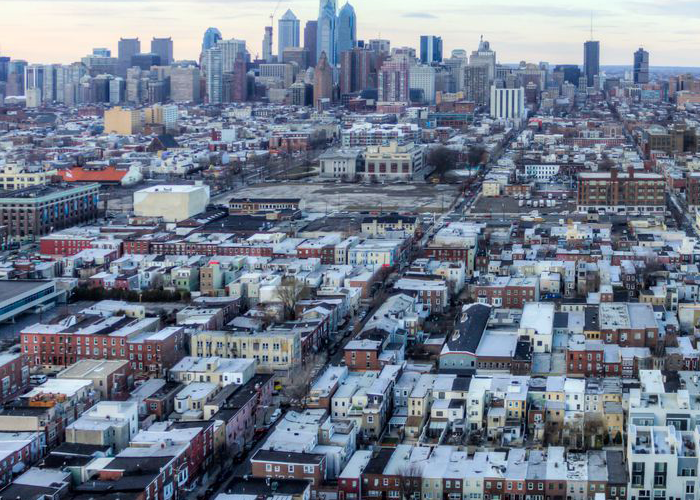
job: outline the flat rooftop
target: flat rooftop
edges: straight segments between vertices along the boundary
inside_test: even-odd
[[[53,283],[51,280],[0,280],[0,303],[7,301],[29,292],[43,288]]]

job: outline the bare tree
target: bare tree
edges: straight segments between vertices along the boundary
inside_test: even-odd
[[[312,354],[303,359],[301,364],[294,373],[290,375],[290,383],[283,388],[283,392],[291,401],[297,401],[305,406],[305,398],[309,393],[311,385],[313,381],[315,366],[319,356],[318,354]]]
[[[586,447],[595,448],[600,448],[602,445],[606,431],[605,421],[600,413],[589,412],[585,414],[585,420],[583,428],[584,432],[585,444]]]
[[[284,315],[285,319],[292,320],[296,319],[296,303],[303,297],[306,290],[304,284],[294,278],[290,278],[281,284],[277,289],[277,294],[284,309]]]
[[[420,466],[414,462],[410,462],[399,469],[398,474],[400,483],[399,486],[400,496],[401,500],[413,500],[416,496],[416,492],[420,497],[422,471]]]

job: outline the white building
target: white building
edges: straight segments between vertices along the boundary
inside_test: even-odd
[[[525,175],[529,178],[533,178],[540,181],[546,181],[559,174],[560,168],[559,164],[530,164],[525,166]]]
[[[490,114],[492,118],[511,120],[518,120],[526,116],[525,101],[525,91],[523,87],[515,88],[498,88],[493,84],[491,88]]]
[[[348,180],[352,180],[358,172],[358,167],[362,161],[362,149],[347,148],[343,149],[327,150],[319,157],[320,167],[319,175],[322,177],[345,178]]]
[[[436,71],[434,67],[426,65],[413,65],[409,71],[409,88],[412,90],[419,90],[423,92],[424,101],[428,103],[435,103],[436,88],[435,90]]]
[[[210,198],[209,186],[203,185],[157,185],[134,192],[134,212],[136,216],[153,217],[161,217],[167,222],[175,222],[184,220],[205,211]]]
[[[220,49],[221,55],[222,71],[225,73],[233,72],[235,61],[240,53],[245,59],[246,53],[246,44],[245,40],[230,39],[228,40],[221,40],[217,43],[216,47]]]
[[[206,88],[209,104],[215,104],[221,103],[223,99],[223,58],[221,46],[218,45],[209,49],[205,52],[204,63],[206,70]]]

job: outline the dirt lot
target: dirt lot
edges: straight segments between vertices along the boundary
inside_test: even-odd
[[[233,197],[255,197],[268,198],[300,197],[306,201],[306,212],[358,211],[380,209],[388,211],[441,212],[447,209],[458,192],[457,186],[424,184],[423,183],[374,185],[322,183],[266,183],[244,188],[226,197],[226,201]]]

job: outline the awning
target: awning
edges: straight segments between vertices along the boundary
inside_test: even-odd
[[[406,424],[407,418],[408,417],[402,416],[395,416],[390,419],[389,423],[390,427],[391,425],[396,426],[402,426]]]

